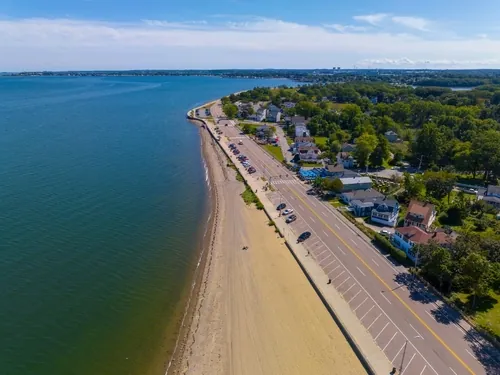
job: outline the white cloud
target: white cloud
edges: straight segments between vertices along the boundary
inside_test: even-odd
[[[370,24],[375,26],[378,25],[389,16],[388,14],[384,13],[377,13],[373,14],[363,15],[354,16],[353,19],[357,21],[366,22]]]
[[[391,18],[394,23],[410,28],[422,31],[429,31],[428,27],[429,27],[430,23],[429,21],[423,18],[418,17],[402,16],[395,16]]]
[[[427,60],[439,63],[441,67],[462,65],[467,67],[482,66],[500,67],[500,41],[477,37],[448,39],[438,34],[439,39],[430,40],[407,34],[395,34],[379,31],[364,31],[346,26],[313,26],[263,18],[254,18],[238,22],[228,22],[224,20],[199,24],[187,22],[180,23],[150,20],[133,23],[117,23],[64,19],[0,19],[0,71],[88,69],[198,69],[235,68],[315,68],[337,66],[348,68],[355,64],[375,65],[381,67],[402,66],[425,67]]]
[[[351,32],[361,32],[369,30],[366,27],[350,25],[332,24],[325,24],[324,27],[335,30],[342,33]]]

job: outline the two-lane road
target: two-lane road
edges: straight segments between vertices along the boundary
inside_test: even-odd
[[[498,351],[486,342],[452,309],[436,297],[422,285],[413,279],[404,267],[398,265],[375,249],[358,230],[327,203],[305,193],[309,187],[299,180],[254,142],[245,136],[232,124],[220,128],[233,143],[240,139],[245,140],[239,148],[250,160],[259,175],[271,182],[275,192],[268,192],[268,197],[274,203],[284,202],[295,211],[299,220],[289,225],[289,230],[297,235],[307,230],[314,234],[305,244],[311,255],[323,269],[332,286],[344,297],[357,317],[401,374],[448,374],[452,375],[481,374],[500,374]],[[211,110],[215,119],[222,115],[220,107],[216,104]]]

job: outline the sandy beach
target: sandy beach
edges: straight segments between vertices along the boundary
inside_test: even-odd
[[[243,184],[235,180],[235,172],[226,166],[227,160],[218,146],[214,146],[207,132],[202,131],[205,158],[211,172],[211,183],[219,202],[212,246],[208,251],[206,262],[189,330],[183,339],[169,374],[329,374],[333,372],[345,374],[366,374],[365,370],[281,239],[268,224],[268,220],[264,212],[245,205],[240,195],[244,188]],[[242,246],[249,246],[247,251],[242,250]]]

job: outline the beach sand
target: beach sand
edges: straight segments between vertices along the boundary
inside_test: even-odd
[[[367,374],[360,362],[281,239],[268,224],[268,220],[264,212],[245,205],[240,195],[244,188],[243,184],[235,180],[235,172],[226,166],[227,160],[220,149],[212,144],[206,132],[202,131],[205,146],[204,154],[211,171],[211,183],[216,192],[219,201],[212,248],[208,252],[205,267],[189,329],[176,356],[176,361],[168,374],[258,375],[263,374]],[[242,250],[242,246],[248,246],[248,250]]]

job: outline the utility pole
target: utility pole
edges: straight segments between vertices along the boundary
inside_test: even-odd
[[[422,154],[419,160],[418,172],[419,170],[420,172],[422,163],[424,156],[424,155]]]

